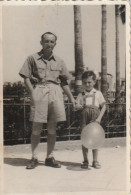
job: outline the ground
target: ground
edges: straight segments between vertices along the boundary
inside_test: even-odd
[[[55,158],[61,162],[62,166],[60,169],[53,168],[44,166],[44,161],[46,157],[46,143],[41,143],[39,146],[39,166],[32,170],[25,169],[25,167],[31,157],[30,148],[30,144],[24,145],[9,146],[5,146],[4,157],[4,184],[3,190],[4,194],[11,194],[16,195],[24,193],[25,194],[31,194],[31,195],[51,193],[56,193],[61,195],[66,193],[67,194],[71,193],[78,194],[88,194],[88,193],[93,195],[98,194],[108,194],[115,195],[113,194],[123,195],[128,194],[127,186],[128,182],[127,171],[126,143],[126,138],[111,138],[106,140],[104,145],[99,151],[99,161],[103,167],[98,170],[91,167],[92,159],[92,154],[90,150],[89,152],[90,170],[81,169],[80,165],[83,160],[81,150],[81,141],[71,141],[57,142],[55,152],[54,151]]]

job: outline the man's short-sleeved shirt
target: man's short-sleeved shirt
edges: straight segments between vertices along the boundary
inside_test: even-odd
[[[60,83],[59,78],[60,75],[64,77],[67,81],[68,80],[72,78],[67,69],[65,64],[63,60],[62,60],[58,57],[57,56],[52,54],[48,60],[45,60],[43,56],[43,52],[42,50],[39,52],[29,56],[26,60],[19,73],[23,78],[30,78],[34,77],[38,79],[39,79],[40,82],[53,81],[57,83]]]
[[[77,98],[78,103],[82,105],[86,105],[89,106],[87,105],[92,106],[90,105],[95,106],[99,108],[100,106],[104,106],[102,105],[106,103],[106,102],[104,98],[102,93],[100,92],[102,91],[99,91],[93,88],[90,92],[84,91],[84,92],[79,94]]]

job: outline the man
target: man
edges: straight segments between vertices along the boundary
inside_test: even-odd
[[[40,136],[43,124],[43,123],[47,123],[47,129],[48,133],[47,140],[47,156],[45,161],[45,165],[57,168],[59,168],[62,166],[53,158],[53,151],[55,146],[56,138],[56,128],[57,122],[64,121],[66,120],[62,91],[61,86],[69,99],[74,105],[75,101],[71,93],[67,80],[69,80],[71,77],[63,61],[58,57],[53,54],[53,50],[56,44],[57,36],[50,32],[46,32],[41,36],[41,40],[42,50],[39,52],[28,57],[25,62],[19,73],[24,79],[25,84],[30,92],[31,98],[31,108],[30,119],[33,123],[32,125],[31,144],[32,154],[32,158],[26,168],[31,169],[35,168],[38,164],[37,154],[36,150],[40,141]]]

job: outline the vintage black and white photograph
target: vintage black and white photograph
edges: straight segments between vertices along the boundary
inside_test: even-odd
[[[3,97],[3,147],[2,186],[2,194],[6,195],[22,195],[71,194],[83,194],[126,195],[130,192],[129,187],[130,175],[129,162],[129,134],[129,107],[129,96],[130,92],[129,83],[130,74],[129,53],[129,10],[130,6],[128,1],[107,2],[103,1],[94,3],[90,1],[84,2],[54,2],[33,3],[13,4],[3,4],[1,8],[2,14],[2,75],[3,79],[2,83]]]

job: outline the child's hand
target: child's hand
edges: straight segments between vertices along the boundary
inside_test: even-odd
[[[75,111],[80,110],[84,107],[83,106],[76,102],[74,109]]]

